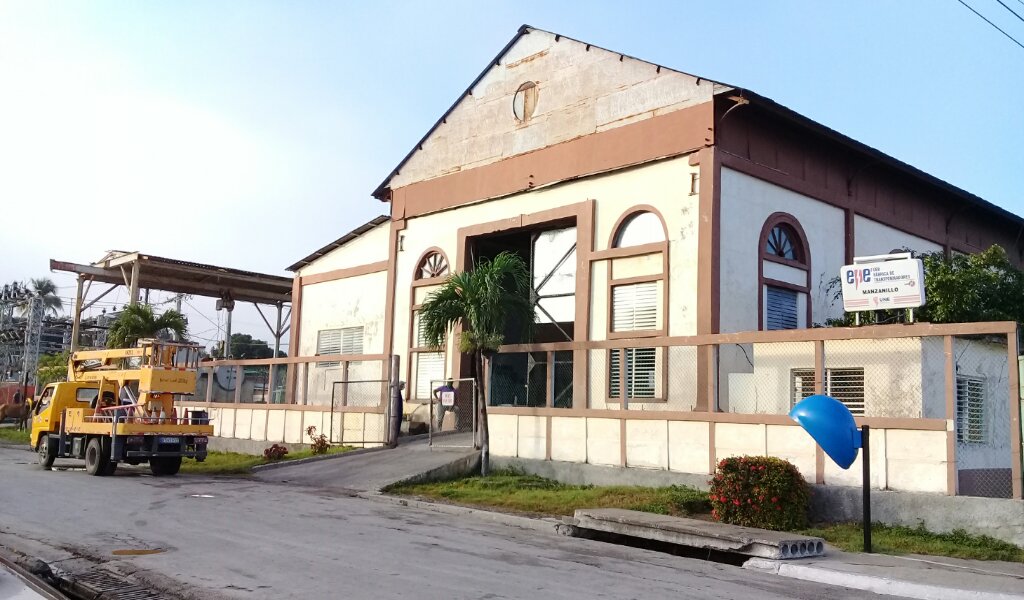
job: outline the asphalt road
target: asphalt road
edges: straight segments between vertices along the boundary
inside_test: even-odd
[[[597,542],[545,534],[473,519],[346,496],[341,492],[231,478],[190,477],[153,478],[141,470],[105,478],[88,476],[79,470],[44,472],[34,465],[33,453],[0,447],[0,543],[16,542],[40,548],[63,548],[96,560],[130,562],[133,567],[161,574],[182,585],[175,590],[206,598],[404,598],[433,599],[564,598],[769,600],[866,598],[870,594],[774,576],[719,564]],[[158,551],[152,554],[134,555],[134,551]]]

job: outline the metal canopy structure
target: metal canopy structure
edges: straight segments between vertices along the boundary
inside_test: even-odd
[[[293,280],[291,278],[149,255],[138,252],[110,251],[101,260],[87,265],[50,259],[50,270],[76,273],[78,280],[75,305],[73,312],[72,351],[78,348],[81,313],[122,284],[129,289],[129,304],[137,304],[140,290],[157,290],[180,294],[219,298],[218,308],[228,309],[225,356],[230,356],[230,316],[235,302],[249,302],[254,305],[275,339],[275,357],[279,350],[281,337],[288,331],[288,326],[282,327],[282,311],[286,303],[290,306]],[[270,323],[260,308],[260,304],[276,306],[277,312],[276,327]],[[92,283],[109,284],[108,288],[86,303]]]

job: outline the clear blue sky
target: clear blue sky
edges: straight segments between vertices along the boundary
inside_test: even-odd
[[[368,195],[523,23],[698,75],[752,89],[822,123],[1019,214],[1023,213],[1024,51],[953,0],[864,1],[560,2],[53,2],[0,0],[0,203],[2,218],[0,281],[46,275],[48,257],[89,263],[114,247],[274,273],[387,208]],[[965,0],[1023,42],[1024,23],[993,0]],[[266,336],[256,315],[239,313],[236,329]],[[194,329],[210,337],[216,326],[194,315]],[[1004,0],[1023,15],[1023,0]],[[215,322],[207,302],[193,302]],[[61,286],[71,286],[70,277],[55,276]]]

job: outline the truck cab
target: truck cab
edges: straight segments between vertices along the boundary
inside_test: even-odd
[[[97,399],[100,395],[99,383],[90,382],[60,382],[48,384],[33,403],[30,437],[31,447],[38,451],[43,437],[47,435],[58,435],[61,429],[61,419],[66,409],[82,409],[86,414],[93,415],[97,406]],[[105,398],[117,398],[117,385],[109,384],[104,386]]]

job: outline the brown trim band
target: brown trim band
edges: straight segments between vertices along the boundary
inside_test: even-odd
[[[510,157],[498,162],[418,182],[392,190],[392,215],[397,218],[410,218],[470,203],[504,196],[579,177],[606,172],[655,160],[689,153],[710,143],[713,120],[713,101],[703,103],[612,129],[591,134],[534,151]]]
[[[1007,335],[1016,333],[1016,323],[1007,321],[957,324],[940,324],[924,323],[854,327],[821,328],[725,333],[689,336],[673,336],[637,339],[635,345],[629,340],[586,341],[506,345],[500,348],[500,352],[523,352],[585,350],[639,346],[711,346],[725,344],[765,343],[778,342],[804,342],[867,339],[894,339],[951,335]]]
[[[381,262],[372,263],[315,274],[299,278],[303,286],[310,285],[355,277],[368,274],[386,271],[389,265],[389,261],[379,261]]]
[[[330,406],[314,405],[280,404],[248,403],[188,402],[190,401],[175,401],[175,405],[185,407],[200,406],[204,408],[253,410],[288,410],[306,412],[322,412],[329,413],[333,411]],[[372,414],[385,414],[382,406],[334,406],[333,412],[361,413]]]
[[[620,258],[627,258],[646,255],[655,254],[666,250],[667,242],[653,242],[647,244],[618,248],[609,248],[593,252],[591,256],[592,261],[599,261]]]
[[[1018,364],[1013,364],[1008,367],[1009,383],[1010,444],[1011,455],[1012,498],[1024,499],[1024,473],[1022,473],[1022,431],[1020,418],[1022,408],[1020,398],[1019,377]],[[1016,330],[1007,334],[1008,355],[1012,357],[1018,356],[1018,335]]]

